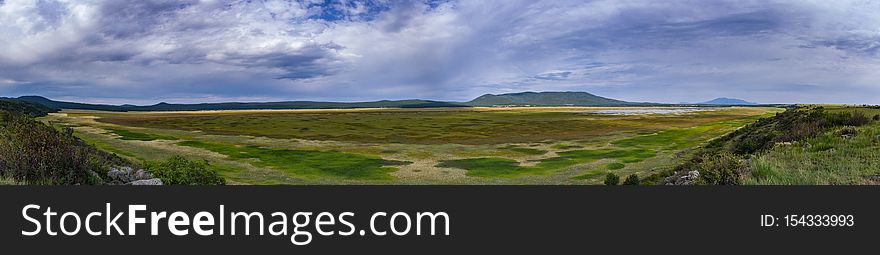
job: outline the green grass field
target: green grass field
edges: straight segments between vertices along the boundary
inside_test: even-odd
[[[817,137],[794,143],[775,146],[768,151],[760,153],[750,163],[751,174],[744,180],[748,184],[790,184],[813,185],[844,184],[880,184],[880,122],[876,121],[867,125],[859,127],[846,127],[836,128]],[[864,113],[869,117],[880,115],[880,109],[858,108],[834,106],[823,106],[830,112],[853,112],[858,111]],[[844,129],[855,131],[852,135],[842,135]]]
[[[369,156],[331,151],[272,149],[253,146],[236,146],[224,144],[195,141],[185,141],[177,143],[179,145],[205,149],[223,154],[232,159],[255,159],[254,164],[260,166],[269,167],[291,173],[300,176],[330,176],[348,179],[372,179],[379,180],[392,178],[387,174],[398,169],[389,166],[408,164],[407,162],[388,160],[384,160],[376,156]]]
[[[148,112],[130,113],[87,111],[66,111],[43,118],[49,123],[73,127],[77,136],[105,150],[137,160],[158,160],[177,155],[206,160],[233,184],[361,184],[384,183],[419,184],[600,184],[606,173],[646,175],[672,166],[682,159],[677,155],[764,116],[769,116],[782,110],[771,108],[737,107],[669,114],[618,115],[592,113],[613,108],[567,107],[543,108],[391,109],[240,111],[186,112]]]
[[[349,142],[382,143],[435,144],[442,143],[473,144],[523,143],[553,140],[575,140],[621,132],[650,133],[671,127],[688,128],[696,125],[729,120],[733,117],[757,113],[761,110],[743,108],[738,112],[731,111],[703,112],[695,114],[700,118],[627,116],[590,114],[585,108],[479,110],[445,109],[431,109],[413,110],[395,109],[373,110],[251,111],[121,114],[106,115],[97,121],[135,127],[199,131],[211,134],[234,135],[250,135],[284,139],[328,140]]]
[[[157,140],[176,140],[176,138],[171,136],[156,135],[152,134],[141,133],[123,129],[109,129],[110,132],[121,137],[119,139],[126,140],[150,141]]]

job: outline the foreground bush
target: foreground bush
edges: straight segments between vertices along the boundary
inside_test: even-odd
[[[619,176],[613,173],[608,173],[605,178],[604,183],[606,185],[618,185],[618,184],[620,180]]]
[[[636,174],[632,174],[628,176],[623,183],[623,185],[639,185],[640,181],[637,175]]]
[[[698,166],[700,174],[705,184],[720,185],[737,185],[741,183],[741,176],[740,172],[744,170],[745,167],[737,156],[731,153],[725,152],[713,155],[704,155],[701,162]]]
[[[209,164],[204,160],[188,160],[181,156],[174,156],[164,161],[156,162],[146,162],[145,169],[151,173],[155,178],[160,178],[165,185],[222,185],[226,184],[225,179],[220,176],[214,171],[208,168]]]
[[[26,115],[18,113],[6,112],[0,125],[0,177],[10,178],[18,182],[29,184],[46,184],[59,185],[82,184],[102,184],[108,168],[113,165],[127,165],[128,162],[116,156],[99,150],[74,137],[70,128],[59,131],[36,120]]]

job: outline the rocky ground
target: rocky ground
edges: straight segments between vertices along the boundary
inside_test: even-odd
[[[163,185],[162,181],[158,178],[154,178],[151,174],[146,171],[142,169],[134,169],[130,167],[115,167],[110,169],[107,174],[111,181],[107,184],[114,185]]]

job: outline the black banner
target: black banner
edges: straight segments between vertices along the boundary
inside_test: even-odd
[[[680,252],[684,253],[778,251],[842,252],[874,248],[880,226],[877,199],[880,189],[872,186],[782,186],[778,187],[744,186],[728,187],[714,186],[307,186],[143,187],[121,186],[2,186],[3,201],[0,205],[0,237],[4,251],[31,251],[37,254],[56,252],[102,254],[208,253],[231,254],[257,254],[263,252],[401,254],[437,253],[468,254],[595,252]],[[249,229],[244,224],[244,216],[238,217],[236,234],[231,234],[230,214],[237,212],[263,214],[262,226],[254,215]],[[143,205],[135,215],[143,219],[129,235],[128,221],[130,205]],[[170,230],[169,219],[176,211],[177,233],[186,229],[187,235],[177,235]],[[107,236],[107,215],[120,216]],[[202,224],[200,235],[193,226],[196,220],[206,223],[211,216],[213,224]],[[286,234],[277,234],[285,224],[269,225],[286,217]],[[308,221],[296,230],[299,245],[292,241],[293,227]],[[154,223],[151,213],[165,214]],[[83,224],[88,215],[95,212],[90,224]],[[224,220],[223,235],[219,234],[220,217]],[[323,236],[315,226],[320,221],[321,232],[334,234]],[[47,219],[45,214],[49,208],[54,214]],[[305,245],[306,233],[312,237]],[[59,225],[64,213],[64,228]]]

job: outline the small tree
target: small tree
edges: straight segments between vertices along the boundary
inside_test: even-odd
[[[606,185],[618,185],[618,184],[620,180],[619,176],[613,173],[608,173],[605,178],[604,183]]]
[[[623,183],[623,185],[639,185],[640,181],[637,175],[636,174],[632,174],[628,176]]]
[[[850,114],[849,119],[845,122],[846,125],[855,126],[860,126],[868,124],[871,122],[871,119],[862,112],[860,111],[856,111]]]
[[[164,161],[152,162],[147,162],[145,166],[147,170],[155,177],[160,178],[165,185],[223,185],[227,183],[224,178],[218,175],[215,171],[208,168],[209,164],[204,160],[188,160],[182,156],[176,155]]]
[[[723,152],[719,154],[710,156],[704,156],[698,166],[701,177],[706,184],[715,185],[736,185],[740,184],[740,171],[745,168],[739,157],[736,156],[728,152]]]

